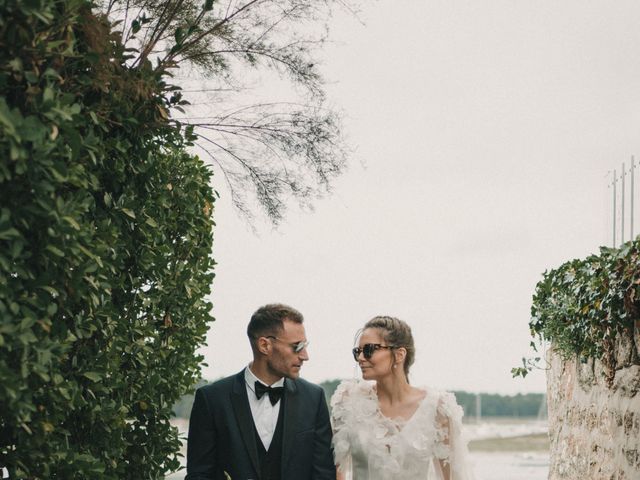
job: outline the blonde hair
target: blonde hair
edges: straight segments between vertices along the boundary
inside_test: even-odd
[[[385,342],[396,347],[403,347],[406,351],[405,361],[403,365],[404,373],[408,380],[409,369],[414,362],[415,356],[415,347],[411,329],[407,323],[397,318],[388,316],[376,316],[366,323],[363,330],[371,328],[380,330]]]

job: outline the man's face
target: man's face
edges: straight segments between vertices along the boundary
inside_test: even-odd
[[[295,353],[295,345],[299,343],[307,340],[303,324],[290,321],[286,319],[283,322],[283,330],[277,336],[277,338],[270,338],[272,347],[271,354],[267,360],[267,366],[271,373],[278,377],[286,377],[292,379],[298,378],[303,363],[309,359],[306,347]]]

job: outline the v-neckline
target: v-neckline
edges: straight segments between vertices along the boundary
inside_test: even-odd
[[[402,432],[409,423],[416,417],[418,413],[423,407],[431,396],[426,388],[419,388],[425,392],[423,398],[419,401],[418,405],[412,414],[408,418],[398,417],[393,418],[385,415],[382,411],[380,407],[375,386],[371,386],[372,397],[376,404],[376,412],[384,422],[393,424],[398,433]]]

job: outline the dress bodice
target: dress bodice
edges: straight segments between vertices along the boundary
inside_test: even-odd
[[[413,415],[407,420],[387,418],[379,409],[377,396],[372,383],[351,380],[340,383],[331,401],[334,432],[334,451],[336,464],[354,480],[393,480],[440,479],[439,469],[433,462],[438,461],[448,463],[452,471],[452,480],[473,480],[468,469],[466,443],[462,438],[461,429],[462,410],[451,393],[425,388],[426,394]]]

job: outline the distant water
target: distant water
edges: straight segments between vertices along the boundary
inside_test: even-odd
[[[500,452],[472,452],[471,457],[476,475],[476,480],[547,480],[549,471],[549,454],[540,452],[510,452],[506,453]]]
[[[463,425],[465,434],[469,440],[516,437],[526,435],[542,434],[548,432],[548,422],[545,420],[511,417],[499,417],[495,418],[489,417],[485,417],[478,423],[472,420]]]
[[[471,456],[477,480],[547,480],[549,471],[549,451],[541,451],[539,449],[531,451],[472,451]],[[548,432],[548,422],[532,419],[502,418],[491,419],[486,417],[479,423],[472,423],[464,425],[464,431],[469,439],[477,440],[486,439],[506,439],[518,437],[524,438],[528,435],[544,434]]]

